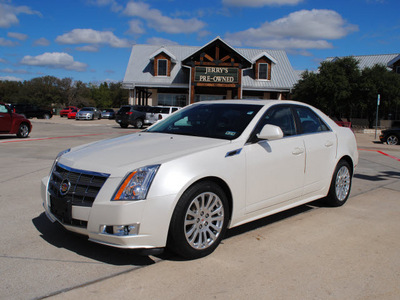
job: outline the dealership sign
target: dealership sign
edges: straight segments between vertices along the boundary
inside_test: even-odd
[[[238,83],[238,68],[218,67],[195,67],[195,82],[214,83]]]

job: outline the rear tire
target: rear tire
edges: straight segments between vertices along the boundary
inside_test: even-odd
[[[211,254],[217,247],[221,241],[226,231],[229,219],[229,204],[226,196],[222,188],[215,183],[210,181],[203,181],[195,184],[186,190],[176,205],[171,221],[167,246],[172,251],[188,259],[196,259]]]
[[[352,181],[352,172],[349,163],[343,160],[341,160],[336,167],[332,180],[329,192],[326,198],[326,202],[329,206],[336,207],[342,206],[347,200],[350,194],[351,187]]]
[[[120,126],[122,128],[127,128],[128,126],[128,124],[121,123]]]

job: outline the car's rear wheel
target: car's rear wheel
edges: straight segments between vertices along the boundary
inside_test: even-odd
[[[393,134],[392,134],[388,136],[386,140],[386,143],[389,145],[398,145],[399,143],[399,137]]]
[[[29,133],[29,126],[25,123],[21,123],[23,124],[20,124],[18,131],[16,135],[20,138],[24,138],[28,137]]]
[[[44,114],[43,117],[43,119],[48,119],[46,120],[50,119],[50,115],[48,114]]]
[[[344,160],[341,160],[336,167],[332,180],[329,192],[326,198],[326,201],[328,205],[336,207],[341,206],[346,202],[349,196],[351,188],[352,180],[352,172],[349,163]]]
[[[128,124],[122,123],[120,123],[120,127],[123,128],[127,128],[128,126]]]
[[[223,190],[216,183],[209,181],[204,181],[191,186],[182,196],[178,202],[175,209],[171,220],[168,243],[168,247],[174,252],[186,258],[193,259],[205,256],[213,252],[222,240],[226,230],[229,218],[229,206],[227,198]]]

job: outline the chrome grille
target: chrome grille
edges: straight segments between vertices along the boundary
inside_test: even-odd
[[[51,212],[63,223],[78,226],[86,226],[85,222],[81,222],[72,219],[72,206],[78,206],[91,207],[95,199],[101,188],[109,176],[109,174],[73,169],[57,163],[52,172],[48,189],[50,197]],[[61,184],[68,184],[69,188],[64,194],[62,192]]]

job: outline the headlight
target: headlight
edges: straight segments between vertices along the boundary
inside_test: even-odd
[[[116,201],[121,200],[142,200],[146,199],[148,191],[160,165],[152,165],[137,169],[127,175],[122,182],[118,189],[114,195],[112,200]]]
[[[51,175],[55,166],[59,160],[61,156],[69,152],[70,152],[71,149],[68,149],[64,150],[59,153],[58,154],[56,157],[55,161],[54,161],[51,169],[50,174]]]

